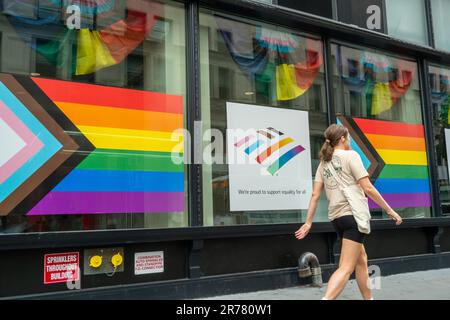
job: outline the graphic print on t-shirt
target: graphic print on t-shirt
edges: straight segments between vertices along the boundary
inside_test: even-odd
[[[331,172],[328,168],[324,166],[323,169],[323,176],[326,189],[333,190],[337,188],[338,188],[338,184]],[[333,155],[332,158],[331,163],[333,166],[337,174],[341,177],[342,177],[342,165],[341,161],[338,156]]]

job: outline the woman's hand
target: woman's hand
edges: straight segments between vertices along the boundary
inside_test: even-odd
[[[395,221],[396,225],[400,225],[403,222],[401,216],[392,209],[388,211],[387,210],[387,214],[391,217],[390,218]]]
[[[311,227],[311,224],[307,223],[304,223],[295,233],[295,235],[298,240],[300,240],[306,237],[306,236],[309,232]]]

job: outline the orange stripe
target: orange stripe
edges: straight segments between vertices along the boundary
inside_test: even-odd
[[[279,149],[287,144],[292,142],[294,140],[293,139],[289,137],[284,139],[279,141],[279,142],[272,145],[260,154],[256,159],[258,163],[261,163],[267,158],[275,151]]]
[[[375,149],[396,150],[423,151],[426,151],[425,144],[425,140],[422,138],[405,137],[386,135],[366,134],[366,136]]]
[[[183,127],[183,116],[179,114],[158,112],[137,110],[81,104],[62,102],[56,102],[56,104],[75,125],[80,126],[88,126],[105,127],[129,129],[142,130],[146,130],[170,132]]]

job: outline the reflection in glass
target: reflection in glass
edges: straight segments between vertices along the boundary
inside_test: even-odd
[[[449,116],[450,96],[449,98],[450,90],[450,69],[436,66],[429,66],[429,78],[430,82],[433,111],[433,125],[434,145],[436,152],[437,169],[438,173],[438,180],[442,213],[446,215],[450,214],[450,192],[449,171],[448,152],[450,144],[450,120]]]
[[[390,205],[404,217],[426,217],[430,215],[431,200],[424,130],[422,123],[421,104],[417,66],[415,62],[398,58],[370,50],[342,45],[332,44],[333,66],[333,84],[336,100],[335,108],[338,115],[338,121],[347,126],[351,134],[351,145],[360,155],[373,183]],[[382,212],[378,205],[369,200],[373,217],[381,216]]]
[[[392,36],[403,40],[417,43],[427,45],[428,38],[427,33],[427,29],[425,5],[425,1],[419,0],[386,0],[386,9],[388,34]]]
[[[203,11],[200,16],[201,32],[200,36],[201,44],[202,118],[204,132],[209,129],[218,129],[225,138],[227,129],[226,102],[234,102],[276,107],[283,109],[304,110],[309,112],[310,142],[312,159],[312,170],[314,174],[318,164],[318,153],[323,140],[323,132],[327,125],[322,42],[289,30],[270,25],[263,24],[211,12]],[[230,211],[228,164],[203,164],[204,225],[218,225],[301,222],[305,217],[306,210]],[[327,220],[326,203],[322,198],[318,209],[317,220]],[[206,135],[204,144],[208,145],[212,138]]]
[[[0,107],[0,132],[10,137],[8,144],[1,138],[0,167],[0,233],[113,229],[182,227],[188,224],[186,204],[187,196],[185,166],[183,162],[175,163],[171,155],[172,148],[180,143],[181,137],[172,135],[173,131],[184,127],[185,65],[185,12],[184,5],[165,1],[130,0],[122,1],[4,0],[0,17],[0,27],[2,31],[2,53],[1,57],[2,97],[4,103]],[[11,166],[13,162],[24,166]]]
[[[436,48],[445,51],[450,52],[450,32],[448,26],[448,14],[450,11],[450,0],[431,0],[431,5],[433,28],[434,40]]]

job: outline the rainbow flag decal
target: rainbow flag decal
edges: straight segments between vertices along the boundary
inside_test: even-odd
[[[68,135],[65,129],[72,131],[70,124],[65,123],[63,115],[57,110],[52,110],[49,114],[46,110],[46,106],[35,99],[35,95],[27,90],[24,81],[30,78],[4,74],[0,74],[0,216],[7,216],[14,210],[20,213],[28,211],[31,204],[44,195],[47,187],[52,187],[59,177],[64,177],[66,171],[63,164],[70,160],[75,165],[85,157],[82,153],[74,160],[73,155],[80,149],[89,150],[89,144],[81,137]]]
[[[81,163],[75,167],[29,211],[27,215],[86,214],[138,213],[165,212],[184,212],[184,169],[182,144],[183,138],[181,134],[174,138],[173,131],[183,128],[183,97],[159,93],[38,78],[31,79],[48,99],[75,125],[77,130],[93,145],[93,149]],[[174,161],[171,153],[175,148],[179,148],[179,158]]]
[[[352,149],[359,153],[374,185],[390,205],[395,208],[430,207],[431,203],[428,168],[423,125],[417,124],[407,124],[395,122],[354,118],[346,116],[338,116],[338,123],[346,126],[350,132]],[[379,208],[379,206],[369,199],[369,205],[371,209]]]
[[[284,133],[268,126],[268,128],[257,130],[255,134],[248,135],[238,140],[234,145],[237,148],[241,148],[247,155],[252,156],[257,153],[255,157],[256,162],[264,166],[269,174],[274,175],[285,165],[296,156],[306,149],[300,145],[295,145],[294,140],[290,137],[285,137]]]

